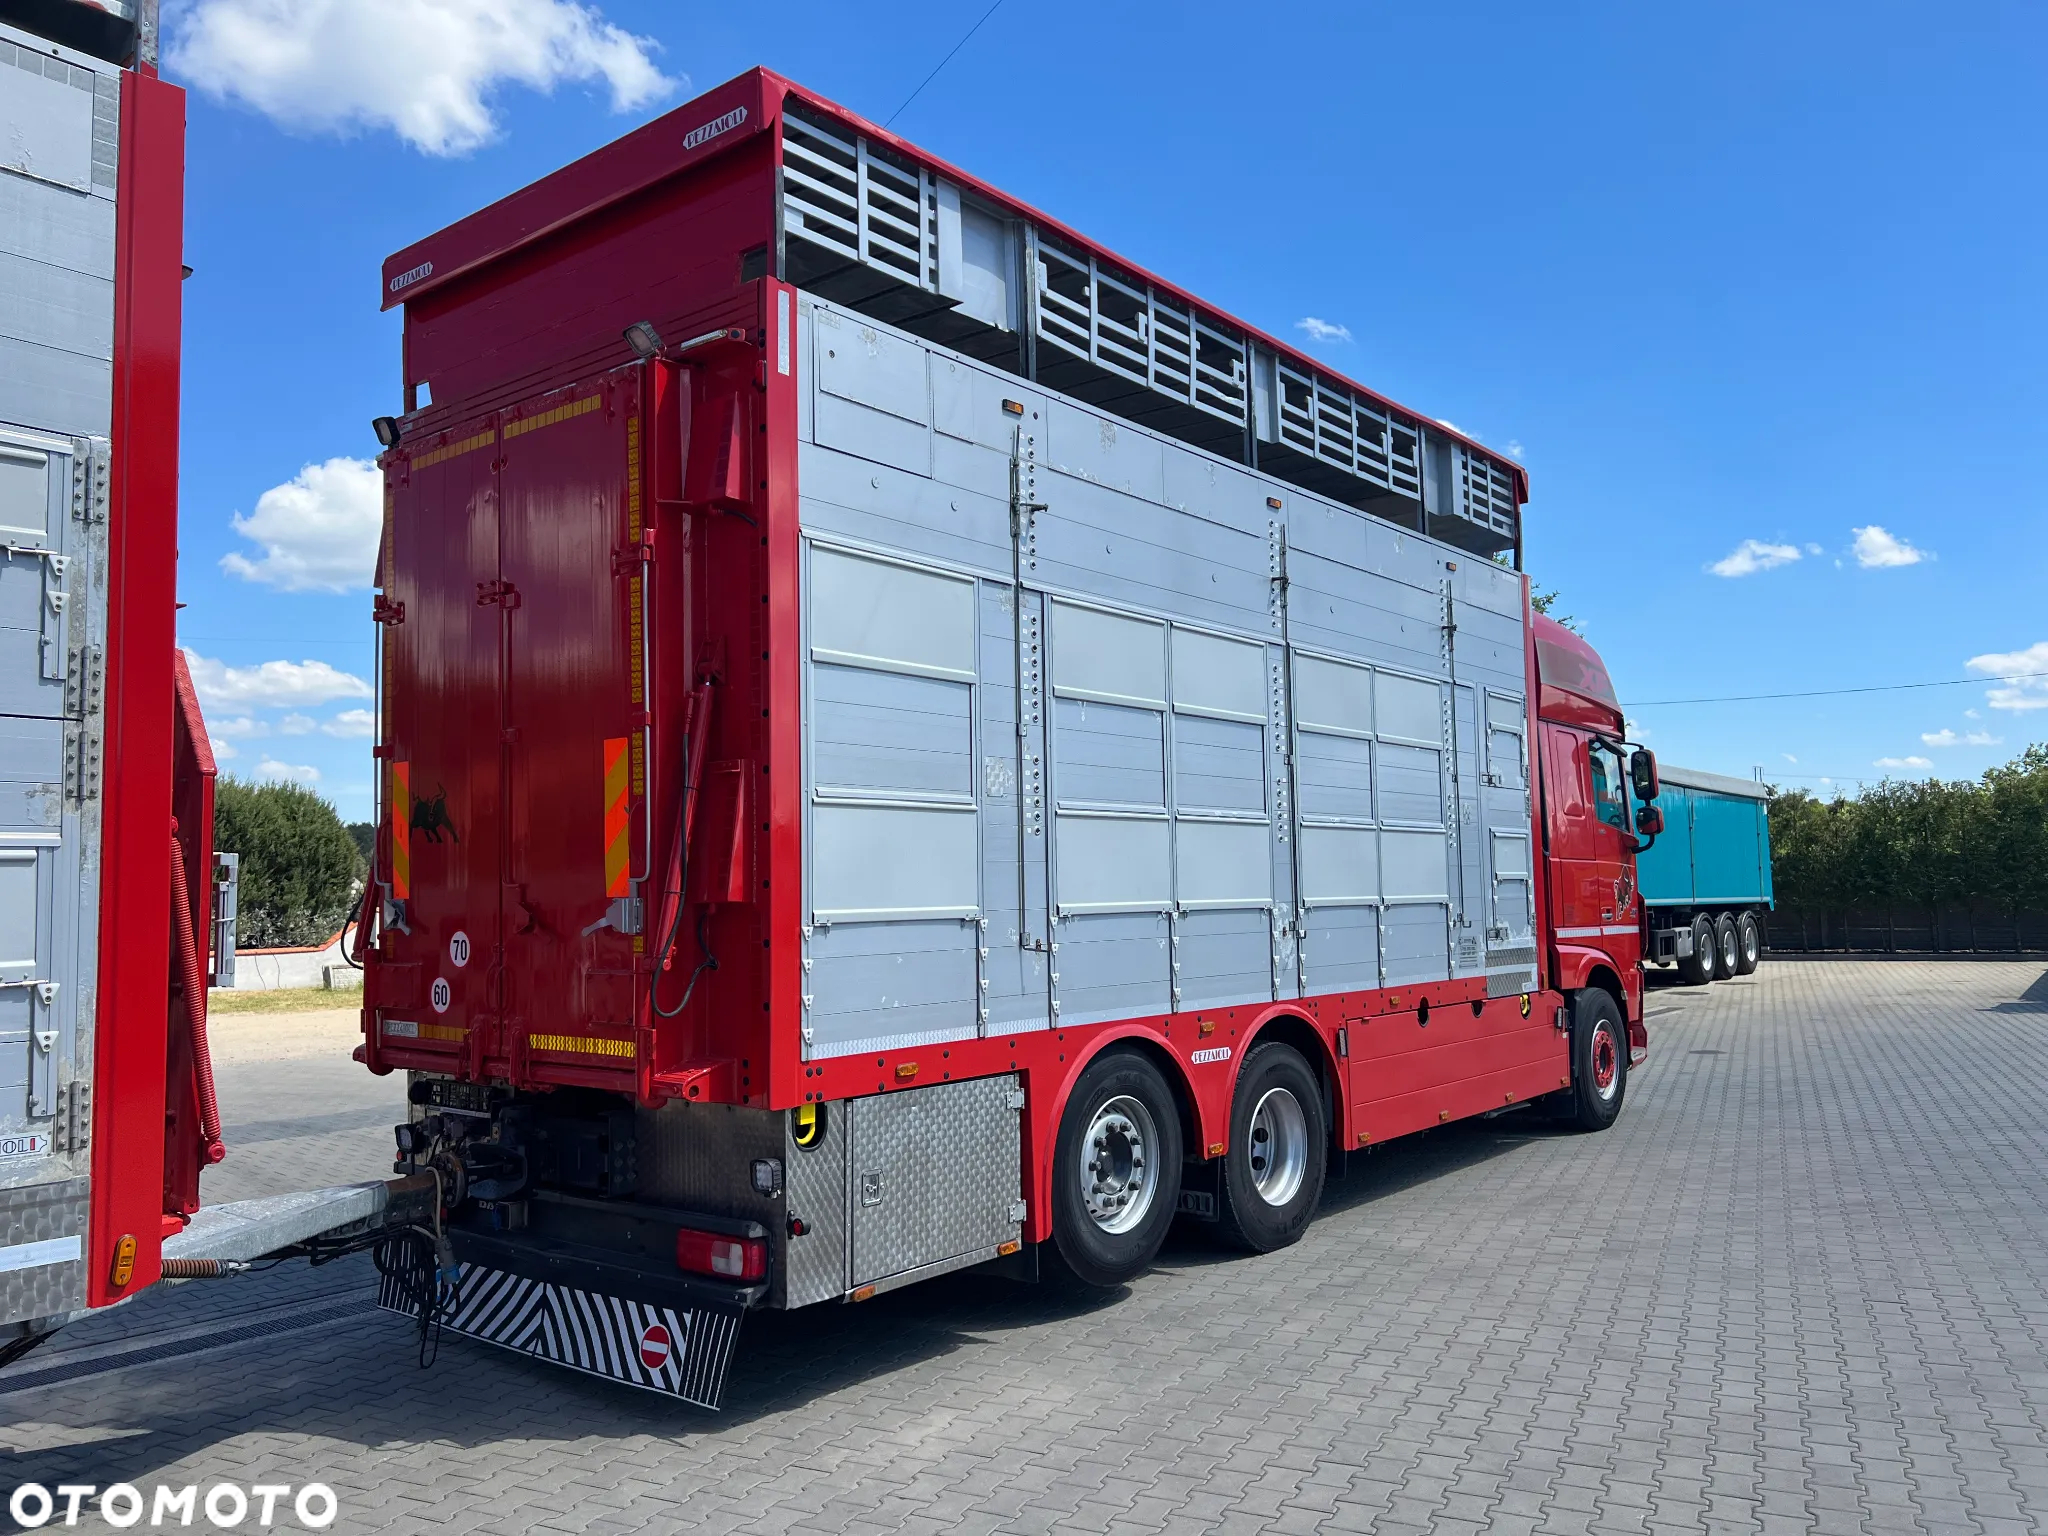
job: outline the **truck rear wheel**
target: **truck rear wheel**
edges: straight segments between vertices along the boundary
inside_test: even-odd
[[[1740,940],[1735,920],[1729,913],[1723,912],[1716,918],[1714,926],[1716,963],[1716,979],[1726,980],[1738,975],[1741,955]]]
[[[1624,1023],[1613,996],[1594,986],[1577,992],[1572,1005],[1572,1086],[1569,1119],[1581,1131],[1599,1131],[1610,1127],[1619,1116],[1625,1097],[1629,1054]]]
[[[1287,1044],[1268,1042],[1255,1047],[1243,1064],[1233,1096],[1229,1147],[1222,1169],[1219,1224],[1225,1240],[1255,1254],[1274,1251],[1298,1240],[1316,1212],[1326,1175],[1328,1137],[1321,1086],[1302,1056]]]
[[[1711,919],[1702,914],[1695,917],[1690,927],[1691,955],[1678,958],[1677,965],[1682,981],[1689,985],[1705,985],[1716,978],[1716,934]]]
[[[1155,1064],[1129,1051],[1111,1051],[1092,1062],[1077,1080],[1061,1120],[1054,1156],[1052,1204],[1054,1247],[1070,1273],[1084,1284],[1103,1288],[1118,1285],[1140,1273],[1153,1259],[1176,1213],[1182,1152],[1181,1120],[1171,1089]]]
[[[1752,975],[1759,968],[1761,953],[1761,924],[1753,912],[1743,912],[1737,920],[1738,943],[1737,974]]]

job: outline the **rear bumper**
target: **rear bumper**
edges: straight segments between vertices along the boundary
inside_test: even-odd
[[[545,1283],[596,1291],[649,1304],[684,1308],[711,1307],[738,1313],[763,1303],[768,1295],[768,1283],[740,1284],[648,1267],[607,1251],[526,1233],[499,1234],[454,1228],[449,1235],[459,1261]]]

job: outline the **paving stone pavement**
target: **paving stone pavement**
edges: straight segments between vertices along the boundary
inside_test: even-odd
[[[2048,1209],[2048,992],[2038,963],[1771,962],[1753,979],[1651,993],[1653,1062],[1632,1080],[1624,1119],[1605,1135],[1576,1136],[1517,1115],[1436,1131],[1356,1160],[1299,1246],[1250,1260],[1177,1235],[1155,1270],[1118,1295],[1085,1301],[958,1276],[865,1303],[749,1320],[723,1414],[711,1415],[452,1339],[424,1372],[407,1323],[367,1310],[370,1274],[360,1261],[172,1290],[71,1330],[0,1378],[0,1483],[330,1483],[345,1531],[1146,1532],[2030,1532],[2048,1526]],[[368,1145],[333,1119],[362,1105],[359,1070],[339,1063],[336,1094],[306,1116],[312,1138]],[[228,1116],[282,1136],[255,1072],[238,1078]],[[167,1356],[119,1367],[123,1352],[156,1342]],[[211,1336],[274,1324],[275,1331],[199,1349]]]

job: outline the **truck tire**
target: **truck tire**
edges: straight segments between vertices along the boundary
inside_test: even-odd
[[[1233,1097],[1229,1147],[1220,1173],[1219,1234],[1228,1242],[1251,1253],[1269,1253],[1297,1241],[1312,1219],[1319,1203],[1328,1163],[1328,1137],[1322,1089],[1313,1071],[1295,1049],[1278,1041],[1257,1045],[1243,1063]]]
[[[1689,985],[1706,985],[1716,978],[1716,937],[1712,920],[1702,913],[1693,919],[1690,929],[1692,954],[1678,959],[1677,966],[1682,981]]]
[[[1579,990],[1572,1003],[1572,1090],[1567,1118],[1581,1131],[1599,1131],[1610,1127],[1618,1117],[1625,1099],[1629,1052],[1622,1014],[1611,994],[1596,987]]]
[[[1751,975],[1759,968],[1761,954],[1761,924],[1754,913],[1745,911],[1737,919],[1738,945],[1737,973],[1741,975]]]
[[[1091,1062],[1075,1085],[1062,1116],[1055,1148],[1052,1195],[1053,1247],[1074,1278],[1089,1287],[1114,1287],[1141,1273],[1155,1257],[1177,1210],[1182,1149],[1181,1119],[1174,1096],[1159,1068],[1140,1054],[1113,1050]]]
[[[1721,912],[1714,923],[1716,980],[1730,979],[1739,973],[1741,951],[1736,922],[1731,913]]]

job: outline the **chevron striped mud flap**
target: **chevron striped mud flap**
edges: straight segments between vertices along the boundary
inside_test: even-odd
[[[443,1329],[599,1377],[670,1396],[711,1410],[719,1407],[739,1331],[741,1312],[708,1306],[673,1306],[632,1300],[461,1263],[458,1304],[442,1321]],[[386,1275],[380,1282],[379,1306],[413,1316],[398,1280]]]

